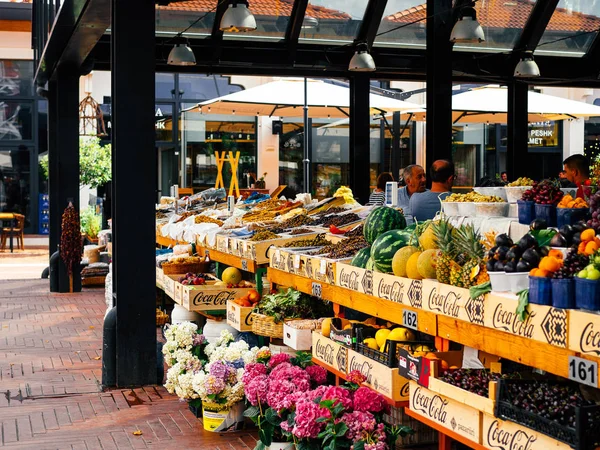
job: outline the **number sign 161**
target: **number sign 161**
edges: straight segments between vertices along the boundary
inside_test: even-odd
[[[569,356],[569,379],[597,388],[598,386],[598,366],[597,362],[592,361],[573,356]]]

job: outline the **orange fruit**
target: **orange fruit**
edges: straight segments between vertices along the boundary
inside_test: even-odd
[[[595,237],[595,230],[593,229],[587,229],[582,232],[580,237],[581,241],[592,241]]]
[[[444,360],[440,360],[440,366],[442,370],[448,370],[449,368],[449,364]]]

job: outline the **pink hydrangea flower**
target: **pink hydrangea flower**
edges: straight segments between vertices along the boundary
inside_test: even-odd
[[[244,373],[242,378],[242,382],[246,384],[255,377],[259,375],[267,375],[267,369],[264,364],[256,363],[250,363],[245,366]]]
[[[360,411],[356,411],[344,414],[341,418],[341,422],[345,423],[349,427],[346,436],[347,438],[354,442],[358,441],[368,433],[373,432],[377,426],[376,420],[371,413]]]
[[[335,400],[334,405],[338,403],[342,404],[346,410],[351,410],[353,402],[352,399],[351,394],[349,390],[339,386],[329,386],[323,393],[320,401],[327,400]]]
[[[206,391],[209,395],[214,394],[218,394],[222,392],[225,388],[225,382],[222,378],[218,378],[213,375],[207,376],[205,381],[206,385]]]
[[[366,379],[366,378],[361,372],[357,370],[353,370],[348,374],[347,379],[348,382],[354,383],[359,385],[363,383]]]
[[[296,409],[295,423],[292,432],[297,438],[316,438],[324,426],[324,423],[318,423],[317,419],[323,416],[323,411],[316,403],[309,401],[302,401],[297,404]]]
[[[313,366],[308,366],[305,370],[309,375],[311,379],[315,384],[320,385],[324,384],[327,380],[327,370],[320,366],[315,365]]]
[[[359,387],[354,393],[354,409],[358,411],[365,411],[373,413],[376,413],[389,410],[389,405],[384,397],[380,394],[367,387]]]
[[[289,354],[285,353],[280,353],[278,354],[272,355],[268,363],[268,364],[271,369],[276,367],[277,366],[282,363],[287,363],[290,361],[291,357]]]
[[[267,401],[267,394],[269,386],[267,375],[259,374],[247,382],[244,386],[244,391],[246,398],[253,406],[257,406],[259,402],[263,403]]]

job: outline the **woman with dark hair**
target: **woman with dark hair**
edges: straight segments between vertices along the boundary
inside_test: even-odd
[[[384,172],[379,175],[377,179],[377,185],[376,187],[370,196],[369,200],[368,205],[383,205],[385,202],[385,194],[386,182],[395,181],[391,173]]]

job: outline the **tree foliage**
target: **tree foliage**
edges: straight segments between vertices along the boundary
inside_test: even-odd
[[[100,143],[100,139],[96,137],[82,136],[80,139],[80,149],[79,153],[80,159],[80,185],[88,185],[94,188],[105,184],[111,180],[111,145],[109,144],[102,146]],[[48,178],[48,156],[46,155],[39,160],[41,173],[44,178]]]

